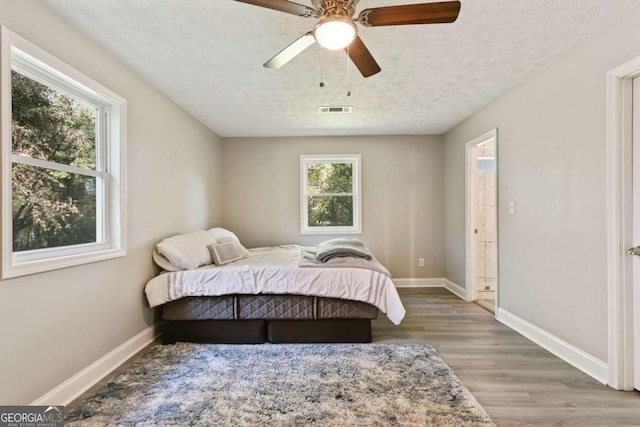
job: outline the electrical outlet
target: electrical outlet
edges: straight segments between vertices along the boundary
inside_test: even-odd
[[[418,261],[418,266],[422,268],[425,267],[425,259],[423,258],[419,258]]]

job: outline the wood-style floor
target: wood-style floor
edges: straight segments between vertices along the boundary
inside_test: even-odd
[[[374,342],[431,344],[486,410],[498,426],[512,427],[521,426],[640,426],[640,392],[620,392],[603,385],[495,320],[492,314],[475,304],[465,302],[443,288],[399,289],[400,294],[408,313],[401,325],[395,326],[382,315],[373,323]]]
[[[475,304],[465,302],[443,288],[398,289],[408,313],[400,326],[395,326],[382,314],[373,323],[374,342],[430,344],[435,348],[463,383],[483,406],[499,427],[538,426],[640,426],[640,392],[620,392],[603,385],[495,320],[492,314]],[[79,402],[128,367],[136,360],[136,355],[64,409],[69,412]]]

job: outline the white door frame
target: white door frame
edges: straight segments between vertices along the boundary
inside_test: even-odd
[[[475,176],[472,172],[473,168],[473,162],[472,149],[478,145],[490,139],[494,139],[496,144],[496,189],[495,193],[496,201],[496,217],[497,219],[498,193],[498,130],[495,128],[466,143],[465,148],[465,217],[466,215],[465,240],[465,287],[466,293],[465,297],[467,301],[472,301],[477,299],[477,283],[475,279],[477,277],[476,248],[474,236],[474,231],[476,222],[475,213],[475,191],[472,190],[476,188]],[[497,312],[500,288],[499,283],[497,279],[496,300],[495,314]],[[496,234],[498,231],[498,226],[496,223]]]
[[[634,225],[632,231],[632,244],[630,248],[640,245],[640,206],[640,77],[636,77],[633,81],[633,93],[632,156],[632,175],[633,201],[632,222]],[[633,256],[632,266],[633,294],[633,309],[632,313],[633,321],[633,342],[634,388],[640,390],[640,259]]]
[[[634,390],[633,311],[633,283],[632,256],[627,253],[627,249],[633,246],[633,239],[632,142],[633,79],[640,76],[640,56],[608,72],[607,77],[607,226],[608,344],[609,386],[621,390]]]

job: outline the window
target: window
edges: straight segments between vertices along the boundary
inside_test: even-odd
[[[2,147],[2,279],[102,260],[125,255],[125,132],[126,101],[122,98],[8,30],[2,27],[0,84]]]
[[[362,156],[358,155],[301,155],[301,234],[361,234],[360,160]]]

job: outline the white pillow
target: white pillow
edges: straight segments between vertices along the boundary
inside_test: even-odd
[[[209,265],[213,263],[207,246],[218,243],[212,234],[203,230],[199,230],[184,234],[178,235],[165,239],[156,245],[158,252],[165,257],[172,264],[182,270],[192,270],[204,265]]]
[[[180,268],[175,266],[165,257],[158,252],[155,247],[152,252],[152,258],[155,264],[160,268],[165,271],[170,272],[180,271]]]
[[[209,233],[213,236],[216,240],[217,241],[223,238],[231,238],[236,241],[240,242],[237,236],[232,232],[226,229],[219,227],[215,227],[217,228],[212,228],[206,231]]]

